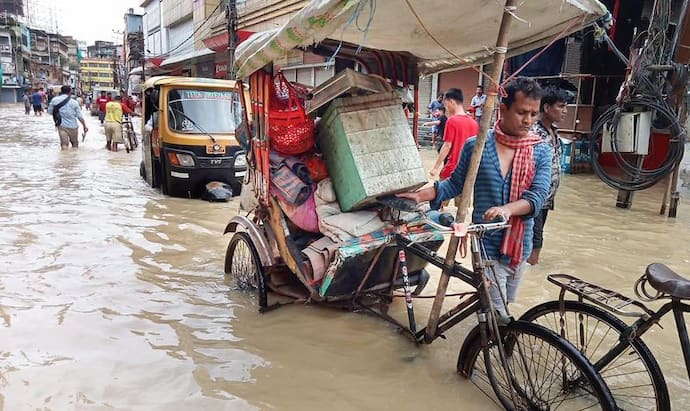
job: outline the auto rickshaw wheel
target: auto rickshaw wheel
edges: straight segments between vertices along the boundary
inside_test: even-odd
[[[226,273],[230,275],[234,281],[237,288],[247,290],[256,290],[258,294],[258,303],[260,308],[266,308],[268,304],[266,281],[263,268],[257,250],[248,234],[244,232],[236,232],[231,239],[227,249],[225,269]]]
[[[164,158],[163,160],[162,155],[160,158],[154,159],[154,171],[158,177],[153,180],[157,181],[156,186],[161,188],[161,192],[166,195],[168,194],[168,190],[166,174],[166,168]]]

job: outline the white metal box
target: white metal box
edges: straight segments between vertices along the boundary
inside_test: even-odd
[[[651,134],[652,112],[649,111],[645,112],[622,113],[617,126],[615,141],[617,145],[617,151],[621,153],[626,153],[640,155],[647,155],[649,150],[649,143]],[[612,152],[610,125],[608,122],[604,128],[601,151],[603,153]]]

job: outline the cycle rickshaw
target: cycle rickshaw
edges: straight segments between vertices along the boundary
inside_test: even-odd
[[[453,232],[428,214],[392,196],[380,196],[368,205],[385,224],[372,232],[357,235],[320,254],[324,267],[318,270],[314,258],[307,258],[306,250],[318,237],[303,241],[303,233],[290,218],[273,190],[277,184],[273,149],[276,144],[270,110],[278,92],[271,62],[293,48],[302,47],[313,53],[340,59],[335,66],[358,68],[383,84],[382,96],[396,86],[417,86],[419,76],[455,67],[478,65],[493,59],[494,79],[498,79],[507,49],[514,55],[546,44],[552,39],[585,27],[607,11],[597,0],[556,0],[522,5],[510,0],[503,5],[477,0],[464,0],[450,7],[441,1],[415,1],[393,2],[313,0],[279,29],[256,34],[240,46],[235,54],[238,78],[247,78],[251,99],[243,101],[243,123],[236,135],[247,152],[248,171],[242,195],[245,211],[231,219],[224,233],[233,233],[226,255],[225,270],[240,286],[254,290],[260,310],[267,311],[287,302],[313,303],[373,312],[403,329],[415,343],[430,343],[470,315],[476,315],[479,324],[465,339],[458,360],[458,371],[478,385],[490,384],[499,403],[507,409],[616,409],[611,393],[589,362],[568,341],[540,326],[522,321],[501,322],[491,304],[485,275],[492,265],[483,258],[481,238],[486,233],[507,228],[505,221],[466,225],[465,235],[470,244],[473,266],[470,270],[454,260],[458,237],[451,237],[451,248],[445,259],[437,254],[445,236]],[[472,292],[462,293],[460,303],[441,315],[440,309],[426,327],[417,327],[412,298],[421,292],[429,278],[424,268],[429,264],[441,268],[446,282],[452,276],[472,286]],[[387,313],[395,297],[405,298],[408,322],[404,325]],[[450,35],[443,27],[456,27],[463,21],[463,36]],[[399,123],[403,117],[399,106],[387,119]],[[488,117],[481,125],[478,141],[484,138],[490,121]],[[446,289],[439,286],[434,303],[443,301]],[[495,90],[487,102],[486,112],[491,112],[496,98]],[[313,93],[310,108],[316,112],[320,96]],[[476,12],[471,19],[462,19],[468,9]],[[487,37],[498,38],[493,49],[487,42]],[[480,158],[482,142],[473,157]],[[290,109],[297,99],[290,93]],[[507,36],[513,21],[510,44]],[[327,163],[331,175],[335,166]],[[413,140],[414,155],[419,155]]]

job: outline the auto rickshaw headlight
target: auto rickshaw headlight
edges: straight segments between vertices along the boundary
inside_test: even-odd
[[[241,154],[237,156],[236,157],[234,161],[234,168],[238,169],[242,169],[246,168],[247,165],[246,156],[245,154]]]

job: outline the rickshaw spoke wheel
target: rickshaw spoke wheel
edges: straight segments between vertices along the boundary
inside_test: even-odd
[[[250,291],[257,291],[259,300],[259,306],[263,308],[267,307],[267,292],[263,268],[256,249],[247,233],[243,232],[236,232],[233,236],[228,246],[226,257],[226,273],[230,275],[234,281],[236,289]]]

